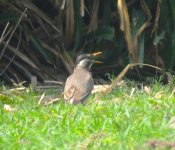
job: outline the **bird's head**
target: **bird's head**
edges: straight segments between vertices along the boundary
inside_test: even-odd
[[[76,66],[78,67],[82,67],[87,69],[90,70],[91,66],[95,63],[102,63],[100,61],[96,61],[95,58],[97,56],[101,54],[101,52],[94,52],[96,53],[86,54],[82,54],[77,57],[76,62]]]

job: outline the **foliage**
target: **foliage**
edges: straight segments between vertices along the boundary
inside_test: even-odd
[[[132,1],[124,0],[91,0],[87,1],[81,0],[65,0],[61,1],[55,0],[47,0],[43,1],[39,0],[34,1],[30,0],[13,0],[15,1],[8,0],[6,1],[1,1],[0,5],[1,9],[0,14],[0,24],[1,38],[0,43],[1,47],[0,56],[0,72],[1,80],[4,80],[10,83],[19,83],[25,80],[30,81],[32,75],[36,75],[39,81],[52,80],[64,80],[66,74],[71,73],[74,65],[72,63],[77,54],[84,52],[90,52],[100,50],[103,52],[103,58],[104,64],[98,68],[98,72],[103,73],[106,67],[109,73],[116,69],[116,66],[124,66],[130,62],[135,62],[148,63],[163,68],[164,70],[173,69],[175,60],[174,31],[175,14],[174,11],[174,0],[158,0],[154,1],[150,0],[130,0]]]

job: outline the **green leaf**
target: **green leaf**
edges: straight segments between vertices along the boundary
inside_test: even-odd
[[[144,23],[145,19],[145,17],[142,11],[138,10],[134,10],[133,9],[132,14],[131,29],[133,37],[136,37],[134,36],[138,33],[137,32]],[[144,63],[144,53],[145,45],[144,47],[145,41],[145,34],[144,32],[138,37],[137,46],[138,52],[137,56],[138,54],[138,59],[139,63]]]
[[[164,0],[160,2],[160,17],[159,32],[162,32],[160,37],[159,37],[153,42],[155,43],[159,41],[164,38],[165,39],[163,45],[162,49],[160,49],[161,55],[165,63],[166,68],[168,69],[172,69],[174,65],[175,61],[175,40],[174,42],[175,36],[175,27],[174,29],[175,23],[175,11],[174,7],[175,5],[175,1],[173,0],[166,1]],[[166,38],[162,37],[164,36],[164,33],[166,33]]]
[[[53,61],[52,61],[51,57],[50,57],[48,52],[41,46],[39,39],[38,39],[35,37],[31,35],[30,38],[31,41],[34,47],[35,47],[39,54],[41,54],[41,55],[47,62],[48,63],[52,64]]]
[[[83,30],[83,22],[82,18],[80,14],[80,0],[75,0],[74,3],[74,7],[75,13],[74,17],[75,21],[75,41],[74,52],[73,52],[75,55],[75,51],[81,47],[83,42],[83,35],[84,37]]]
[[[153,43],[156,47],[161,41],[161,40],[165,39],[165,34],[164,30],[161,34],[160,32],[160,35],[156,35],[154,39]]]
[[[115,31],[114,27],[101,27],[103,28],[99,28],[94,32],[88,33],[90,34],[86,37],[89,39],[100,40],[105,39],[111,41],[115,40],[114,39]]]

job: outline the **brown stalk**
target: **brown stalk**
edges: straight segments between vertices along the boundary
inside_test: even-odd
[[[156,32],[158,28],[158,24],[160,17],[160,2],[161,1],[157,0],[158,2],[157,3],[156,16],[155,21],[151,35],[155,32]]]
[[[117,82],[123,78],[130,68],[132,68],[139,65],[147,66],[153,68],[160,70],[162,70],[162,69],[152,65],[148,64],[136,63],[132,63],[134,64],[128,64],[122,71],[114,80],[109,87],[105,90],[104,94],[108,94],[117,84]]]
[[[63,82],[56,81],[50,80],[44,80],[44,83],[50,84],[63,85]]]
[[[128,11],[127,6],[125,2],[125,0],[118,0],[117,6],[118,8],[120,19],[120,28],[124,33],[125,38],[127,43],[129,54],[133,62],[133,63],[137,63],[138,62],[137,55],[137,49],[136,45],[135,45],[131,34],[130,23]]]
[[[19,4],[17,5],[22,5],[24,7],[29,9],[40,17],[46,22],[56,31],[60,33],[61,31],[55,26],[50,18],[42,11],[35,5],[31,2],[33,1],[27,0],[22,1],[24,0],[15,0],[15,3]]]
[[[131,32],[129,16],[126,3],[125,4],[125,0],[118,0],[118,8],[120,19],[120,27],[121,29],[124,33],[128,48],[129,53],[132,59],[133,63],[137,63],[138,61],[137,55],[138,39],[139,37],[143,32],[150,24],[151,19],[152,17],[148,7],[147,6],[144,0],[141,0],[141,6],[143,10],[147,17],[147,19],[145,23],[139,28],[134,38],[132,37]]]
[[[61,10],[63,10],[65,8],[66,0],[64,0],[62,1]]]
[[[39,68],[25,55],[19,51],[15,48],[3,41],[2,43],[5,45],[6,45],[7,48],[17,56],[23,60],[25,62],[34,68],[40,70],[40,68]]]
[[[38,20],[38,23],[46,34],[47,36],[48,34],[48,37],[52,38],[50,37],[52,37],[47,28],[48,27],[45,27],[43,20],[38,17],[35,19]]]
[[[134,38],[135,43],[136,47],[138,46],[137,41],[138,43],[138,38],[142,33],[150,24],[150,22],[152,18],[151,14],[148,7],[147,6],[144,0],[141,0],[141,6],[144,12],[147,17],[147,19],[143,25],[139,28]]]
[[[74,64],[71,57],[69,55],[65,49],[63,52],[63,56],[66,61],[66,63],[65,63],[70,74],[71,73],[73,72]]]
[[[73,73],[72,72],[74,65],[74,64],[71,58],[67,52],[64,48],[63,46],[64,51],[63,49],[63,54],[60,52],[59,55],[60,58],[64,65],[66,69],[69,73]],[[58,45],[55,45],[58,50],[59,52],[60,50],[59,49]]]
[[[86,104],[89,104],[97,100],[103,96],[111,92],[117,84],[119,80],[121,80],[125,75],[128,71],[130,69],[136,66],[142,65],[145,66],[151,67],[157,69],[162,70],[162,69],[152,65],[148,64],[136,63],[132,63],[134,64],[128,64],[122,71],[113,81],[110,85],[110,86],[106,88],[103,92],[101,92],[99,96],[98,96],[92,101],[91,101],[88,103]]]
[[[67,7],[66,12],[66,40],[65,40],[68,45],[70,44],[73,38],[75,26],[74,15],[74,5],[73,0],[68,0],[66,4],[66,9]]]
[[[85,14],[85,7],[84,0],[80,0],[80,14],[83,18]]]
[[[58,51],[49,45],[44,42],[45,41],[40,41],[40,42],[42,46],[42,47],[46,49],[52,53],[56,56],[59,56],[60,55]]]
[[[0,55],[0,59],[1,59],[4,53],[6,48],[7,48],[8,44],[10,41],[12,37],[20,23],[22,19],[25,14],[26,10],[27,12],[27,7],[21,15],[19,19],[12,32],[9,38],[5,44],[4,45],[4,49],[3,47],[2,51]]]
[[[98,23],[98,16],[99,4],[99,0],[94,0],[93,6],[90,18],[90,21],[88,29],[88,33],[93,31],[97,29]]]
[[[32,75],[30,71],[26,68],[27,67],[21,64],[15,60],[13,60],[13,64],[18,67],[19,70],[21,70],[21,74],[25,74],[28,79],[30,79]],[[7,60],[11,61],[11,58],[8,56],[4,55],[4,56]],[[7,72],[8,70],[11,74],[15,75],[13,74],[17,74],[13,72],[15,71],[12,71],[10,72],[8,68]]]
[[[14,59],[16,55],[14,54],[12,58],[9,62],[0,73],[0,76],[5,72]],[[18,42],[16,50],[17,49],[18,51],[19,47],[21,40],[21,31],[20,29],[19,41]]]
[[[0,45],[2,41],[4,39],[4,35],[9,25],[9,21],[6,25],[0,38]]]
[[[11,26],[8,30],[7,32],[2,38],[0,42],[0,45],[1,43],[11,32],[13,28],[13,26]]]
[[[50,101],[44,103],[45,106],[46,104],[46,106],[54,103],[60,100],[61,100],[62,96],[63,98],[63,94],[64,93],[60,94],[57,98],[53,99]]]

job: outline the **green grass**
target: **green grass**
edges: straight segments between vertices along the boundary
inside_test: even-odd
[[[19,94],[9,94],[9,98],[6,102],[7,97],[0,99],[0,149],[43,149],[87,149],[145,149],[149,149],[145,143],[150,140],[171,141],[175,141],[175,129],[169,127],[168,123],[171,117],[175,115],[175,99],[174,95],[170,96],[173,90],[170,85],[162,85],[158,83],[150,86],[151,91],[149,95],[143,90],[137,88],[134,84],[117,88],[109,94],[100,98],[99,102],[90,103],[85,106],[79,105],[75,106],[69,105],[65,106],[63,102],[59,102],[48,106],[41,106],[37,107],[36,94],[31,92],[27,93],[23,92]],[[9,105],[17,110],[13,112],[8,112],[3,109],[5,103],[9,103]],[[90,101],[94,101],[94,95],[88,100]],[[133,88],[135,88],[133,95],[130,95]]]

